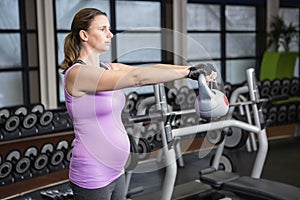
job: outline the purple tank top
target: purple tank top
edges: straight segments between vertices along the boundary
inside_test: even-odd
[[[91,94],[87,94],[81,97],[74,97],[69,94],[66,89],[64,89],[66,106],[70,116],[73,120],[75,139],[74,147],[72,151],[72,156],[69,169],[69,180],[82,187],[89,189],[103,187],[107,185],[124,173],[124,168],[129,154],[130,148],[129,139],[121,119],[121,113],[125,103],[125,95],[121,90],[98,92]],[[65,72],[65,78],[72,67],[76,65],[76,63]]]

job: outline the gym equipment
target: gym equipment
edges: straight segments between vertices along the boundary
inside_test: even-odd
[[[30,172],[31,170],[32,177],[35,177],[49,173],[49,171],[46,166],[47,166],[48,162],[48,157],[44,154],[39,154],[37,147],[32,147],[34,146],[27,148],[24,155],[28,158],[30,159],[31,163]]]
[[[266,97],[270,96],[270,94],[271,84],[272,84],[270,80],[268,79],[264,79],[266,80],[261,81],[260,88],[260,96],[262,97]]]
[[[220,170],[228,172],[236,172],[236,167],[232,161],[229,156],[223,153],[220,158],[219,163],[218,170]],[[211,160],[210,161],[210,165],[214,165],[213,164],[215,157],[216,156],[212,156]]]
[[[255,199],[286,199],[284,200],[299,199],[300,197],[300,189],[290,185],[260,178],[262,170],[266,156],[268,146],[266,134],[264,127],[258,135],[259,148],[253,170],[252,171],[251,177],[240,177],[236,174],[218,170],[218,166],[216,165],[218,162],[218,158],[215,158],[211,167],[207,169],[200,171],[200,179],[203,183],[208,184],[217,189],[222,190],[233,192],[239,196]],[[249,94],[251,101],[258,102],[259,98],[257,87],[255,81],[255,74],[253,69],[248,69],[247,74],[249,89]],[[258,128],[262,128],[264,120],[263,121],[262,109],[257,107],[257,103],[252,104],[252,110],[254,115],[254,119],[255,123]],[[224,142],[218,146],[216,153],[216,157],[222,153],[224,146]]]
[[[40,193],[42,197],[46,197],[45,198],[54,200],[59,199],[72,198],[73,196],[73,192],[71,188],[66,189],[65,191],[61,191],[57,189],[47,190],[42,190]]]
[[[0,113],[0,140],[10,140],[15,139],[21,137],[21,133],[19,129],[20,119],[17,115],[11,115],[11,113],[9,109],[5,108],[1,108]]]
[[[279,79],[274,79],[272,82],[272,83],[270,91],[270,96],[276,96],[280,94],[280,87],[281,83]]]
[[[14,178],[14,182],[17,182],[22,180],[31,178],[32,176],[32,175],[29,170],[31,162],[29,158],[25,157],[21,157],[21,153],[17,150],[13,150],[6,156],[6,160],[10,162],[12,166],[12,172],[11,170],[12,175]]]
[[[195,104],[195,108],[196,112],[200,118],[209,119],[221,117],[227,114],[227,113],[229,109],[229,103],[227,98],[223,93],[218,90],[214,89],[209,89],[208,85],[206,83],[204,75],[200,75],[198,81],[199,89],[199,93],[196,99]]]
[[[158,84],[154,86],[155,95],[161,115],[155,117],[162,120],[159,124],[161,128],[162,148],[164,156],[165,170],[165,175],[163,183],[162,190],[151,194],[152,199],[183,199],[188,196],[195,195],[208,196],[217,191],[207,185],[213,185],[208,181],[204,184],[197,181],[193,181],[185,184],[174,187],[177,172],[176,155],[173,143],[175,138],[179,138],[210,130],[225,129],[229,127],[236,127],[257,135],[257,140],[259,146],[253,168],[252,167],[251,177],[244,179],[236,179],[236,174],[223,171],[219,171],[220,161],[222,157],[226,138],[218,145],[211,167],[202,171],[201,181],[206,175],[215,178],[217,174],[230,174],[229,178],[225,180],[227,185],[232,181],[231,187],[235,187],[235,192],[241,195],[246,193],[249,197],[264,199],[269,195],[273,193],[278,193],[277,197],[282,197],[277,199],[291,199],[290,193],[300,199],[300,189],[290,186],[272,181],[266,181],[260,178],[268,151],[268,142],[265,129],[266,125],[264,120],[262,107],[258,106],[265,101],[259,98],[259,93],[257,83],[255,77],[254,69],[250,68],[246,72],[248,86],[244,86],[239,89],[240,94],[249,93],[250,102],[241,102],[245,105],[251,105],[251,111],[254,122],[250,124],[245,122],[234,119],[229,119],[218,121],[213,121],[206,123],[193,126],[180,128],[172,130],[168,118],[173,115],[168,111],[165,92],[163,88],[163,84]],[[220,101],[220,98],[215,99],[219,95],[206,95],[204,99],[216,100]],[[137,122],[154,119],[154,116],[148,116],[148,120],[144,115],[141,119],[138,115]],[[200,82],[199,89],[201,92],[210,88],[203,86]],[[220,117],[216,114],[213,115],[207,111],[205,117]],[[240,105],[236,101],[230,101],[230,105]],[[226,108],[226,101],[221,94],[224,108]],[[201,102],[201,95],[198,95],[198,102]],[[260,190],[261,187],[265,188],[263,194]],[[133,199],[145,199],[141,196]],[[195,104],[196,108],[200,107],[200,104]],[[200,109],[198,115],[203,116]],[[221,115],[226,114],[224,109]],[[184,112],[178,112],[175,114],[181,114]],[[212,181],[217,182],[217,178]],[[132,122],[136,121],[133,118]]]
[[[128,134],[129,139],[130,143],[130,152],[127,162],[125,166],[125,171],[131,171],[135,168],[138,163],[139,159],[138,154],[139,154],[138,150],[138,146],[134,138],[131,134]]]
[[[54,128],[52,124],[53,118],[54,118],[53,114],[54,113],[48,110],[45,110],[44,106],[41,104],[34,104],[36,105],[32,105],[30,109],[32,113],[34,113],[36,114],[38,118],[37,123],[38,134],[49,133],[51,133],[52,132]]]
[[[293,77],[290,81],[290,91],[289,91],[291,96],[300,96],[300,87],[299,78],[295,77]]]
[[[139,98],[137,93],[135,92],[131,92],[127,95],[126,96],[126,101],[123,111],[126,115],[127,114],[131,115],[135,113],[136,111],[136,106],[138,99]]]
[[[65,160],[65,158],[69,143],[65,140],[61,140],[63,141],[59,141],[56,146],[56,149],[53,150],[50,155],[50,161],[49,159],[50,165],[48,165],[50,172],[57,171],[61,170],[66,168],[63,161]]]
[[[0,185],[4,185],[9,184],[14,182],[14,178],[13,178],[11,173],[13,168],[12,163],[8,161],[7,160],[3,161],[1,155],[0,157]]]
[[[63,164],[64,154],[61,148],[67,148],[68,143],[66,142],[61,143],[63,144],[58,144],[57,147],[57,149],[54,149],[54,145],[50,143],[48,143],[44,144],[41,150],[41,153],[46,155],[48,158],[47,167],[49,170],[49,172],[53,172],[61,170],[65,168]]]
[[[61,110],[52,110],[53,114],[53,121],[52,119],[53,127],[53,132],[57,132],[68,131],[72,130],[73,126],[72,121],[68,113],[65,109]]]

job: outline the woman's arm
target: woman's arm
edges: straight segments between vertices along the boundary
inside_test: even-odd
[[[116,65],[112,65],[113,70],[106,70],[97,66],[81,65],[76,66],[71,69],[67,75],[66,80],[66,86],[69,93],[75,96],[81,96],[88,92],[102,91],[106,91],[126,88],[130,87],[134,87],[159,83],[164,82],[180,79],[187,77],[190,71],[188,66],[176,66],[166,65],[160,64],[151,66],[143,67],[134,67],[121,64]]]
[[[110,67],[111,66],[113,70],[130,70],[134,68],[139,68],[137,67],[136,67],[120,63],[110,63]],[[173,65],[169,64],[154,64],[156,65],[147,66],[150,67],[160,68],[173,69],[184,69],[188,67],[188,66]],[[144,65],[143,67],[145,67]]]

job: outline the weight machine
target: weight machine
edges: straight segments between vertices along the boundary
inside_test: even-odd
[[[246,72],[248,86],[242,86],[230,100],[231,107],[229,108],[228,102],[225,95],[218,91],[208,87],[202,74],[199,78],[199,94],[195,103],[196,112],[199,116],[212,119],[209,123],[175,129],[172,130],[169,118],[175,115],[183,115],[185,111],[171,112],[169,111],[166,98],[165,89],[163,84],[158,84],[154,86],[155,97],[157,104],[157,108],[160,112],[150,115],[145,115],[137,116],[127,120],[131,123],[137,123],[149,120],[159,119],[162,133],[162,151],[165,156],[164,162],[166,169],[162,189],[159,195],[159,199],[163,200],[174,199],[186,199],[191,195],[196,195],[202,193],[209,196],[211,192],[221,190],[226,190],[247,198],[266,199],[284,199],[288,200],[300,198],[300,189],[290,185],[264,179],[261,179],[261,175],[267,154],[268,150],[268,142],[262,108],[258,106],[267,99],[260,99],[254,69],[250,68]],[[175,138],[179,138],[210,130],[215,130],[226,129],[230,127],[236,127],[257,135],[258,148],[253,168],[252,167],[251,177],[240,177],[236,174],[218,170],[226,139],[226,135],[222,141],[218,146],[211,167],[200,171],[200,181],[193,181],[182,186],[175,186],[175,181],[177,173],[176,154],[174,142]],[[226,119],[226,115],[232,113],[235,106],[242,104],[251,106],[254,122],[253,124],[233,119]],[[236,102],[239,94],[248,93],[250,100],[239,103]],[[146,199],[143,196],[132,199]],[[157,198],[152,195],[151,199]]]

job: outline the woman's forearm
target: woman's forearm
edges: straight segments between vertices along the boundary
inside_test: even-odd
[[[164,82],[165,82],[186,78],[189,72],[189,67],[185,66],[164,65],[157,65],[153,66],[136,68],[133,69],[128,72],[128,77],[133,80],[134,86],[139,86],[153,84]]]

